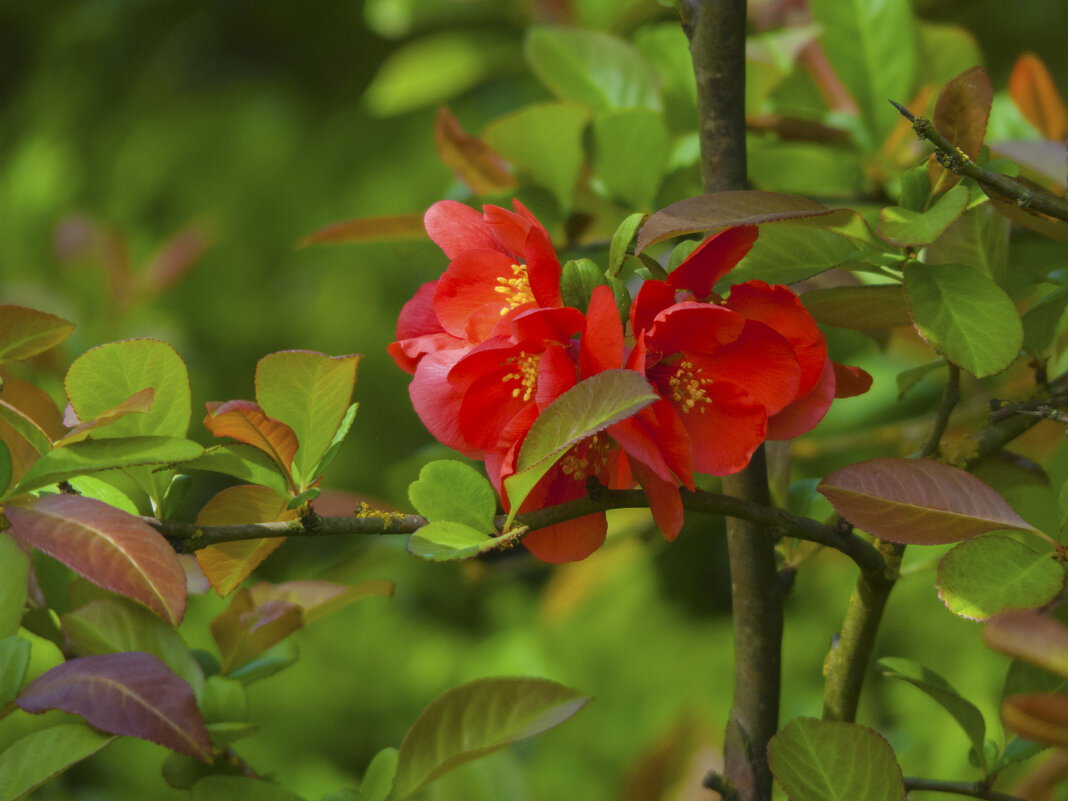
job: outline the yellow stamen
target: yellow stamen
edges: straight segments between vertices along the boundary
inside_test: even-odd
[[[519,355],[506,360],[504,364],[514,364],[516,367],[515,371],[507,373],[502,379],[503,382],[516,381],[520,385],[512,389],[512,398],[521,398],[525,402],[531,401],[537,386],[538,369],[542,354],[528,354],[524,351],[520,351]]]
[[[671,392],[671,397],[685,414],[697,408],[700,413],[706,412],[706,406],[711,402],[704,387],[712,383],[712,379],[700,377],[700,372],[690,361],[684,361],[677,364],[678,369],[668,382]]]
[[[500,277],[496,279],[498,286],[494,287],[494,291],[502,295],[506,306],[499,311],[502,316],[512,309],[535,300],[530,286],[526,266],[514,264],[510,266],[514,276],[510,278]]]

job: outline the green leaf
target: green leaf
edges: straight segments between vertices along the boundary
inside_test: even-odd
[[[73,323],[50,314],[32,309],[13,305],[0,305],[0,362],[26,359],[50,349],[68,337],[75,328]]]
[[[769,763],[774,776],[793,801],[903,801],[904,785],[900,767],[890,746],[883,737],[871,729],[851,723],[803,718],[796,718],[770,740],[768,747]]]
[[[1050,345],[1059,328],[1059,324],[1068,304],[1068,286],[1061,286],[1038,300],[1024,313],[1021,319],[1024,333],[1023,349],[1031,354],[1042,355]]]
[[[29,569],[29,557],[8,533],[0,532],[0,639],[17,633],[27,599],[27,585]]]
[[[359,405],[358,403],[353,403],[348,408],[326,451],[311,473],[316,476],[321,476],[336,457],[353,424]]]
[[[575,103],[544,103],[529,105],[494,120],[484,130],[483,137],[487,144],[520,171],[525,173],[537,184],[551,191],[564,210],[572,205],[576,183],[585,158],[583,147],[583,133],[591,116],[588,107]]]
[[[384,748],[377,753],[367,768],[360,786],[359,801],[386,801],[390,794],[398,768],[399,756],[398,748]]]
[[[509,547],[517,541],[520,531],[497,537],[493,537],[461,523],[439,521],[423,526],[410,537],[407,548],[413,555],[432,561],[447,561],[470,558],[491,551]]]
[[[299,652],[295,643],[287,638],[249,661],[229,671],[227,675],[231,678],[238,679],[247,686],[252,683],[275,674],[295,663],[299,658]]]
[[[292,464],[304,481],[304,488],[314,480],[313,471],[330,446],[348,412],[361,356],[357,354],[335,357],[312,351],[285,351],[267,355],[258,361],[255,380],[257,401],[267,416],[285,423],[295,432],[300,445]]]
[[[985,621],[1005,608],[1039,608],[1050,602],[1060,594],[1065,584],[1065,571],[1050,552],[1039,552],[1006,535],[989,535],[959,544],[947,553],[939,563],[938,580],[939,595],[949,610],[962,617]]]
[[[110,424],[95,435],[99,438],[112,438],[142,436],[186,437],[191,413],[191,397],[188,373],[185,363],[174,349],[164,342],[148,339],[132,339],[100,346],[87,352],[74,361],[67,373],[65,387],[72,407],[80,420],[88,421],[119,405],[133,394],[150,387],[155,390],[151,410],[144,414],[131,414]]]
[[[801,301],[809,312],[818,323],[859,330],[884,329],[911,324],[902,285],[896,284],[881,285],[849,286],[812,290],[801,295]]]
[[[939,198],[932,208],[921,213],[897,206],[886,207],[881,211],[878,227],[878,235],[891,244],[904,247],[926,245],[933,242],[955,221],[962,215],[968,203],[969,191],[963,184],[958,184]]]
[[[475,681],[444,693],[428,706],[408,731],[400,748],[392,800],[402,801],[429,782],[458,766],[555,727],[578,712],[590,699],[577,691],[547,680],[530,678],[489,678]]]
[[[560,283],[561,294],[565,305],[576,308],[586,314],[593,291],[597,286],[607,284],[607,278],[601,271],[598,265],[589,259],[568,260],[563,266]]]
[[[82,475],[66,479],[71,487],[84,497],[96,499],[127,512],[132,515],[140,515],[140,510],[131,498],[112,484],[91,475]]]
[[[0,419],[12,427],[16,433],[25,438],[38,454],[47,453],[52,447],[52,442],[47,433],[41,428],[39,424],[29,417],[25,413],[4,401],[0,400]],[[8,451],[8,459],[10,462],[10,455]],[[10,476],[7,482],[10,483]]]
[[[288,500],[285,507],[288,510],[297,509],[315,500],[320,495],[321,491],[317,486],[307,489]]]
[[[633,253],[632,248],[638,231],[648,215],[641,212],[635,212],[624,219],[617,228],[611,239],[607,275],[618,276],[629,251]]]
[[[927,264],[908,262],[904,270],[906,296],[915,325],[921,336],[940,354],[979,378],[993,375],[1005,369],[1016,359],[1023,341],[1023,328],[1013,302],[992,280],[970,267],[953,264]]]
[[[70,766],[94,754],[112,741],[115,736],[105,735],[79,722],[59,725],[33,732],[21,738],[0,755],[0,801],[13,801],[24,796]]]
[[[669,134],[660,113],[647,109],[627,109],[600,113],[594,118],[591,131],[593,148],[591,160],[594,173],[605,188],[609,197],[631,207],[651,210],[659,186],[666,170],[672,146]]]
[[[240,776],[227,776],[216,775],[206,777],[196,782],[191,789],[191,801],[304,801],[303,798],[276,784],[263,780]]]
[[[544,409],[532,425],[521,448],[517,463],[517,472],[504,480],[511,507],[505,530],[509,528],[523,501],[538,482],[572,445],[636,413],[657,400],[658,396],[645,378],[635,371],[612,368],[583,380],[557,398]]]
[[[31,642],[19,636],[11,636],[0,639],[0,709],[16,697],[25,679],[31,652]]]
[[[949,712],[961,727],[971,742],[976,754],[984,763],[985,768],[984,743],[986,734],[985,721],[979,709],[973,704],[962,697],[942,676],[918,663],[908,659],[887,657],[878,660],[877,665],[886,677],[906,681],[929,696]]]
[[[279,469],[276,461],[261,449],[243,443],[212,446],[206,449],[201,456],[183,464],[185,470],[203,470],[221,473],[232,476],[244,482],[265,486],[273,490],[280,496],[287,496],[289,492],[289,481]]]
[[[907,369],[899,373],[896,377],[896,382],[898,391],[897,398],[900,402],[910,390],[914,387],[925,377],[930,373],[946,366],[946,362],[942,359],[937,359],[921,365]]]
[[[665,115],[673,131],[686,131],[692,129],[694,121],[697,117],[697,93],[692,61],[689,52],[689,42],[681,26],[677,22],[668,21],[658,24],[645,25],[633,33],[634,44],[658,74]]]
[[[249,714],[246,686],[239,680],[214,674],[205,680],[200,708],[207,723],[232,722],[247,722]]]
[[[1007,288],[1009,221],[995,210],[991,204],[984,202],[967,210],[924,250],[923,260],[928,264],[946,263],[963,264],[981,271],[1003,288]]]
[[[252,736],[259,731],[259,724],[229,721],[229,722],[208,723],[207,728],[211,743],[218,747],[224,747]]]
[[[409,497],[417,512],[431,522],[449,522],[462,524],[484,535],[496,534],[494,519],[497,507],[496,496],[492,486],[485,477],[471,466],[455,460],[438,460],[426,464],[420,471],[419,479],[409,486]]]
[[[621,39],[602,32],[563,28],[535,27],[530,30],[525,43],[525,55],[535,75],[561,100],[583,103],[596,111],[639,108],[660,109],[657,75],[652,67],[636,49]]]
[[[198,443],[182,438],[158,436],[132,436],[127,438],[87,440],[49,451],[32,465],[11,494],[21,494],[77,476],[117,468],[141,466],[171,465],[196,459],[205,451]]]
[[[891,99],[903,104],[912,98],[917,55],[917,45],[912,14],[908,0],[813,0],[810,4],[814,22],[823,28],[822,45],[834,70],[860,108],[863,119],[872,137],[867,149],[876,151],[898,120],[900,115],[886,100]]]

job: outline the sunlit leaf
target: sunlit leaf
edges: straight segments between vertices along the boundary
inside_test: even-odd
[[[69,336],[75,327],[73,323],[53,315],[32,309],[13,305],[0,305],[0,362],[28,359],[57,345]]]
[[[110,733],[137,737],[155,742],[173,750],[208,762],[212,759],[210,742],[191,687],[155,657],[144,653],[129,652],[76,658],[57,666],[35,679],[23,689],[15,702],[26,711],[36,714],[57,708],[81,716],[94,727]]]
[[[671,150],[671,141],[661,113],[648,109],[627,109],[600,113],[594,118],[591,130],[592,140],[592,164],[594,173],[607,190],[609,196],[622,201],[628,206],[641,209],[651,209],[657,191],[666,169]]]
[[[164,623],[156,616],[139,606],[117,597],[92,601],[60,617],[63,632],[78,654],[83,656],[136,651],[153,654],[184,680],[198,693],[204,682],[203,672],[175,628]]]
[[[513,190],[516,186],[515,178],[507,168],[507,163],[483,140],[467,133],[449,109],[443,106],[438,109],[435,122],[434,137],[439,159],[452,169],[458,180],[465,184],[474,194],[481,195]]]
[[[583,146],[583,134],[591,115],[587,107],[577,103],[539,103],[526,105],[491,122],[484,130],[483,137],[491,147],[533,182],[550,190],[564,208],[569,208],[573,201],[576,183],[585,158]]]
[[[422,527],[412,534],[407,547],[410,554],[432,561],[450,561],[470,558],[496,550],[501,550],[514,545],[518,542],[518,534],[514,532],[497,537],[490,536],[461,522],[437,521]]]
[[[36,731],[25,735],[0,754],[0,801],[14,801],[24,796],[70,766],[92,755],[110,743],[115,738],[78,723],[66,723]]]
[[[635,48],[621,39],[603,32],[559,27],[534,27],[528,33],[525,45],[526,58],[536,76],[561,100],[583,103],[596,111],[642,108],[659,110],[660,102],[656,73]]]
[[[49,452],[52,444],[49,435],[31,418],[23,411],[0,399],[0,420],[5,422],[32,447],[36,454],[40,455]]]
[[[155,390],[151,411],[145,414],[133,414],[112,423],[95,435],[100,437],[159,436],[185,437],[189,426],[191,411],[191,397],[188,373],[185,363],[171,346],[161,341],[148,339],[133,339],[104,345],[91,349],[74,361],[68,371],[65,381],[67,395],[79,420],[89,421],[123,403],[133,394],[150,387]]]
[[[993,489],[965,471],[930,460],[893,458],[877,458],[848,466],[832,473],[822,480],[817,488],[832,504],[840,515],[854,525],[882,539],[900,543],[929,544],[947,543],[965,539],[996,529],[1011,529],[1035,532],[1034,528],[1016,514],[1004,499]]]
[[[964,211],[969,199],[969,190],[964,185],[958,185],[940,197],[930,210],[921,213],[895,206],[887,207],[882,210],[878,227],[878,234],[889,243],[899,246],[917,246],[929,244],[937,239]]]
[[[392,597],[394,590],[394,582],[383,579],[372,579],[351,586],[322,580],[296,580],[274,585],[266,582],[261,582],[251,588],[253,601],[258,607],[272,600],[282,600],[301,608],[305,624],[309,624],[322,617],[357,601],[370,597]]]
[[[1032,610],[1007,610],[993,617],[984,628],[983,635],[984,642],[991,648],[1048,670],[1068,679],[1068,627],[1049,615]]]
[[[0,531],[0,639],[17,633],[27,598],[27,582],[29,570],[29,558],[11,536]]]
[[[140,466],[172,465],[195,459],[203,453],[203,448],[193,441],[181,438],[157,436],[133,436],[121,439],[107,438],[86,440],[51,450],[35,462],[25,473],[14,490],[21,494],[77,476],[117,468],[128,468]]]
[[[976,706],[964,698],[940,675],[913,660],[887,657],[878,660],[877,665],[885,677],[903,680],[925,693],[952,715],[968,737],[977,755],[982,756],[986,734],[985,721],[982,714]]]
[[[299,475],[309,484],[316,477],[310,474],[329,447],[349,408],[356,380],[357,368],[361,358],[359,354],[334,357],[312,351],[285,351],[267,355],[258,362],[256,369],[256,397],[265,414],[285,424],[295,433],[299,447],[292,461]]]
[[[947,263],[962,264],[980,270],[1002,288],[1007,288],[1008,265],[1009,221],[989,203],[982,203],[967,210],[934,241],[925,248],[923,260],[929,264]]]
[[[494,519],[497,507],[496,496],[491,485],[483,475],[467,464],[453,460],[439,460],[428,463],[421,469],[418,480],[409,485],[409,498],[418,512],[430,522],[447,521],[462,523],[485,534],[496,534]]]
[[[857,252],[857,247],[848,239],[834,232],[801,225],[782,224],[761,226],[759,237],[739,264],[719,282],[724,293],[729,285],[755,279],[772,284],[793,284],[840,265],[850,267],[849,259]]]
[[[1013,101],[1025,117],[1047,140],[1063,141],[1068,133],[1068,108],[1044,62],[1035,53],[1023,53],[1018,58],[1008,79],[1008,89]]]
[[[594,290],[598,286],[608,284],[608,279],[597,264],[590,259],[568,260],[563,266],[560,282],[561,295],[565,304],[586,313]]]
[[[289,482],[287,477],[280,472],[279,463],[263,450],[244,443],[211,446],[198,458],[183,464],[183,470],[204,470],[226,474],[245,482],[266,486],[282,497],[289,493]]]
[[[1022,694],[1008,697],[1004,700],[1001,710],[1002,719],[1008,729],[1029,740],[1046,743],[1062,747],[1068,747],[1068,694]]]
[[[652,214],[640,229],[634,251],[639,252],[660,241],[679,236],[744,225],[756,225],[773,222],[795,221],[808,218],[826,218],[819,223],[828,226],[846,223],[854,213],[846,209],[831,209],[816,201],[800,196],[760,191],[724,191],[681,200]]]
[[[72,495],[53,495],[37,498],[29,505],[8,504],[4,510],[17,537],[60,561],[93,583],[141,602],[171,625],[177,625],[184,613],[186,601],[185,573],[173,549],[161,535],[138,518],[99,501]]]
[[[611,239],[608,266],[606,273],[614,276],[618,275],[639,230],[649,215],[640,212],[635,212],[625,218],[618,226]]]
[[[274,783],[262,779],[239,776],[212,775],[197,781],[191,789],[191,801],[305,801],[304,798]]]
[[[1019,315],[1011,298],[989,278],[971,267],[951,264],[926,264],[910,262],[904,268],[905,290],[911,314],[918,332],[937,352],[977,377],[993,375],[1007,368],[1017,358],[1023,339],[1023,330]]]
[[[322,475],[338,454],[345,439],[350,431],[359,407],[359,403],[353,403],[348,407],[343,418],[322,457],[312,471],[313,475]]]
[[[101,501],[134,515],[140,514],[137,504],[127,495],[112,484],[107,482],[92,475],[83,475],[69,478],[67,482],[78,494]]]
[[[984,66],[972,66],[947,82],[937,99],[932,120],[935,128],[955,147],[973,159],[977,157],[984,140],[993,98],[993,89]],[[958,184],[960,176],[936,164],[932,172],[932,186],[940,182],[941,187],[948,188]]]
[[[506,530],[510,525],[523,501],[540,479],[572,445],[634,414],[657,400],[658,396],[645,378],[635,371],[611,369],[586,378],[558,397],[543,410],[529,430],[519,453],[516,473],[504,480],[511,507]]]
[[[203,421],[205,427],[217,437],[226,436],[257,448],[270,456],[287,476],[299,446],[297,435],[286,423],[268,416],[258,404],[242,400],[233,400],[225,403],[212,402],[204,404],[208,412]]]
[[[574,690],[544,679],[520,678],[493,678],[478,680],[448,691],[433,701],[410,728],[401,745],[392,798],[401,801],[429,782],[460,765],[552,728],[570,718],[586,704],[589,698]]]
[[[770,740],[768,747],[769,762],[773,775],[793,801],[904,801],[904,788],[902,773],[892,749],[883,737],[872,729],[852,723],[808,718],[795,718]]]
[[[111,424],[131,414],[147,414],[151,409],[155,393],[153,388],[147,387],[132,395],[113,408],[106,410],[91,420],[81,422],[53,444],[57,447],[62,447],[98,434],[97,429]]]
[[[386,240],[422,239],[426,237],[422,214],[407,214],[362,218],[334,223],[320,228],[304,237],[300,242],[301,247],[324,244],[342,244]]]
[[[13,408],[32,421],[51,441],[62,436],[65,430],[62,420],[62,414],[49,393],[32,383],[5,374],[0,375],[2,382],[0,389],[0,401]]]
[[[360,786],[359,801],[386,801],[389,797],[398,768],[399,758],[399,750],[394,748],[384,748],[377,753],[368,766]]]
[[[859,330],[882,329],[911,324],[902,286],[897,284],[830,288],[810,291],[800,295],[802,303],[818,323]]]
[[[198,513],[196,524],[202,526],[236,525],[297,519],[296,510],[286,510],[288,498],[267,487],[252,485],[240,485],[220,490]],[[205,576],[219,595],[227,596],[260,564],[285,541],[283,537],[238,540],[211,545],[196,552],[196,558]]]
[[[261,654],[303,626],[303,619],[300,608],[296,604],[281,600],[270,600],[257,606],[249,589],[241,589],[234,596],[226,610],[216,617],[211,624],[211,632],[221,654],[221,673],[226,676],[233,669]]]

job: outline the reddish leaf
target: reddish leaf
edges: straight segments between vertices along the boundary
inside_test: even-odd
[[[300,608],[294,604],[281,600],[270,600],[257,606],[249,589],[241,589],[236,593],[227,609],[211,622],[212,635],[221,653],[221,673],[225,674],[275,645],[304,624]]]
[[[1008,86],[1010,95],[1022,114],[1047,140],[1062,141],[1068,133],[1068,108],[1044,62],[1034,53],[1024,53],[1019,56],[1009,77]]]
[[[26,359],[51,348],[68,337],[75,327],[73,323],[53,315],[31,309],[13,305],[0,305],[0,362]]]
[[[203,507],[197,516],[196,524],[202,526],[225,525],[293,520],[297,518],[297,510],[286,510],[287,499],[268,487],[253,485],[240,485],[222,490]],[[284,542],[284,536],[221,543],[196,551],[196,558],[205,576],[219,595],[227,596],[268,556]]]
[[[60,447],[84,440],[92,434],[94,430],[105,426],[130,414],[144,414],[150,411],[155,394],[155,388],[147,387],[130,396],[119,404],[97,415],[91,420],[80,423],[54,443],[54,447]]]
[[[937,131],[947,138],[949,142],[973,159],[977,156],[984,140],[993,98],[993,89],[984,66],[975,66],[964,71],[949,81],[940,93],[934,109],[933,123]],[[941,181],[941,188],[947,189],[959,182],[960,176],[936,164],[930,171],[932,186]]]
[[[1010,529],[1035,532],[1034,528],[1016,514],[1005,500],[993,489],[965,471],[929,460],[892,458],[879,458],[848,466],[831,474],[821,481],[817,489],[826,496],[841,516],[856,526],[879,538],[899,543],[938,544],[966,539],[991,530]]]
[[[1006,726],[1020,736],[1033,741],[1047,743],[1068,748],[1068,694],[1036,693],[1013,695],[1005,699],[1001,711],[1002,718]]]
[[[391,597],[395,588],[393,582],[382,579],[374,579],[350,586],[319,580],[303,580],[291,581],[276,585],[263,581],[250,589],[255,605],[260,606],[271,600],[282,600],[300,607],[303,613],[304,623],[310,623],[327,614],[353,602],[372,596]]]
[[[160,534],[136,517],[100,501],[76,495],[50,495],[35,499],[28,505],[8,504],[4,510],[14,533],[19,539],[52,556],[93,583],[141,602],[173,626],[181,621],[186,606],[186,588],[184,571],[174,550]]]
[[[0,439],[7,447],[10,453],[12,465],[12,476],[10,486],[15,487],[26,472],[37,460],[41,453],[25,436],[0,416]]]
[[[992,618],[984,628],[983,639],[988,647],[1015,658],[1021,659],[1068,678],[1068,627],[1051,617],[1033,610],[1008,610]]]
[[[32,421],[52,440],[62,437],[65,431],[62,421],[62,414],[49,394],[31,383],[1,373],[2,385],[0,389],[0,400],[16,409]]]
[[[1000,194],[993,189],[988,190],[984,185],[980,184],[995,208],[1009,220],[1049,238],[1061,242],[1068,242],[1068,222],[1050,217],[1035,211],[1021,207],[1014,201]],[[1039,191],[1043,191],[1037,184],[1022,178],[1016,178],[1017,181]]]
[[[422,213],[356,219],[335,223],[319,229],[303,238],[299,244],[303,247],[316,244],[331,244],[402,239],[418,239],[426,237]]]
[[[203,254],[209,245],[209,238],[207,233],[200,225],[190,225],[180,231],[168,240],[150,262],[145,272],[145,277],[149,286],[156,291],[162,291],[177,283]]]
[[[516,180],[507,168],[507,162],[484,141],[466,133],[456,118],[447,107],[439,107],[435,123],[435,143],[440,160],[452,169],[457,178],[478,195],[515,189]]]
[[[752,225],[834,215],[843,218],[838,222],[845,223],[854,214],[850,210],[830,209],[814,200],[799,196],[763,191],[725,191],[685,199],[677,202],[651,215],[642,226],[636,241],[635,252],[639,253],[655,243],[677,236],[737,226]]]
[[[235,400],[224,403],[206,403],[207,414],[203,421],[205,426],[217,437],[227,436],[258,448],[271,456],[282,469],[286,477],[290,475],[292,460],[299,446],[296,435],[290,427],[280,421],[267,417],[257,403],[241,400]]]
[[[113,734],[132,736],[151,741],[208,763],[212,761],[211,747],[205,723],[198,709],[192,688],[157,658],[139,651],[77,658],[63,663],[40,675],[25,687],[14,702],[26,712],[37,714],[56,709],[81,716],[94,727]]]

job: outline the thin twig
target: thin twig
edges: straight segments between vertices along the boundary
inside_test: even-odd
[[[970,156],[954,146],[937,130],[928,118],[915,116],[905,107],[891,100],[891,104],[912,123],[917,136],[930,142],[940,154],[940,162],[953,172],[973,178],[996,193],[1014,201],[1020,208],[1038,212],[1063,221],[1068,221],[1068,200],[1010,177],[979,167]]]
[[[916,791],[925,791],[961,795],[981,799],[985,801],[1027,801],[1017,796],[993,790],[981,782],[962,782],[944,781],[911,777],[905,777],[904,781],[907,792]]]
[[[931,458],[939,453],[941,440],[947,427],[951,414],[960,400],[960,367],[948,362],[948,376],[938,412],[929,438],[920,453],[920,458]]]

